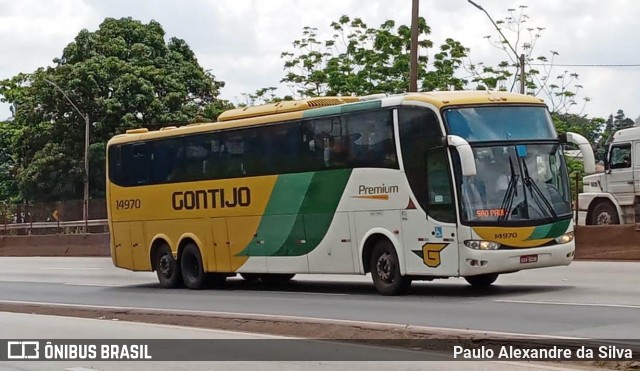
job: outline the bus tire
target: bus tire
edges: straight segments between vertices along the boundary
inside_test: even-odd
[[[593,207],[588,223],[591,225],[602,225],[619,224],[619,217],[616,209],[613,204],[609,201],[601,200]]]
[[[256,282],[260,279],[260,275],[255,273],[241,273],[240,275],[245,281],[250,282]]]
[[[393,245],[388,240],[384,239],[378,242],[374,247],[371,257],[370,264],[370,268],[373,282],[377,292],[383,295],[399,295],[405,293],[409,288],[411,284],[411,279],[402,275],[400,269],[399,260]]]
[[[153,257],[154,261],[153,267],[154,265],[156,272],[161,287],[166,288],[174,288],[179,287],[182,283],[182,277],[180,264],[174,259],[170,247],[165,243],[158,248]]]
[[[198,290],[203,288],[207,279],[207,275],[204,271],[200,252],[197,246],[192,243],[188,243],[185,247],[180,258],[180,263],[184,285],[189,289]]]
[[[474,287],[487,287],[494,283],[498,279],[499,274],[495,273],[491,273],[485,274],[464,277],[469,284]]]
[[[271,274],[266,274],[260,275],[260,279],[262,283],[269,284],[282,284],[290,281],[296,275],[294,274],[273,273]]]

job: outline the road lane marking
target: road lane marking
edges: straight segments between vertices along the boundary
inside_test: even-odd
[[[79,283],[65,282],[64,285],[77,286],[83,286],[102,287],[122,287],[119,285],[110,284],[90,283]]]
[[[42,270],[101,270],[104,268],[98,267],[43,267],[39,269]]]
[[[73,367],[71,368],[66,368],[65,371],[96,371],[96,369],[91,368],[77,367]]]
[[[524,304],[554,305],[571,306],[578,306],[601,307],[623,308],[634,309],[640,309],[640,305],[615,304],[597,303],[582,303],[564,302],[542,301],[513,300],[505,299],[494,300],[494,302]]]

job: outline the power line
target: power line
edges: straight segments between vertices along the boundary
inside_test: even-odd
[[[640,64],[562,64],[536,63],[529,63],[529,65],[538,66],[548,66],[553,67],[551,66],[562,67],[640,67]]]

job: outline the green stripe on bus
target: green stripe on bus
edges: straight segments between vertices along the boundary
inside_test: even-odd
[[[318,246],[328,231],[351,173],[351,169],[341,169],[307,173],[308,179],[300,174],[284,175],[280,177],[297,176],[277,181],[268,204],[257,231],[257,236],[253,238],[249,245],[238,256],[299,256],[307,254]],[[302,193],[302,187],[306,185],[306,189]],[[286,204],[293,201],[294,206]],[[298,209],[291,212],[296,205]]]
[[[526,240],[532,240],[548,238],[554,238],[558,237],[566,232],[570,224],[570,220],[565,220],[557,222],[536,227],[531,235]]]
[[[327,116],[364,110],[380,108],[381,106],[381,100],[372,100],[363,102],[341,105],[325,107],[315,109],[307,110],[303,112],[303,118],[310,118],[322,116]]]
[[[268,256],[276,254],[278,250],[282,247],[293,229],[294,229],[298,214],[305,197],[305,195],[314,176],[314,173],[301,173],[280,175],[276,181],[256,234],[247,247],[237,255],[241,256],[245,255],[254,256]]]
[[[305,243],[299,243],[291,244],[285,247],[288,256],[298,256],[307,254],[317,247],[326,234],[333,220],[336,210],[344,192],[347,183],[351,174],[352,169],[342,169],[340,170],[323,171],[315,173],[308,189],[301,207],[300,212],[304,218],[304,233]],[[289,240],[295,240],[295,238]]]

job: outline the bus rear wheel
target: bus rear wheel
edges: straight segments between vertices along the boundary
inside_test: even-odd
[[[273,273],[271,274],[264,274],[260,275],[260,279],[263,283],[268,284],[282,284],[287,282],[291,280],[295,275],[295,274]]]
[[[158,279],[161,287],[166,288],[177,288],[182,282],[182,276],[180,266],[176,260],[174,259],[170,248],[167,244],[163,244],[158,249],[154,255],[154,265]]]
[[[494,283],[498,279],[499,274],[495,273],[491,273],[489,274],[484,274],[472,276],[464,277],[469,284],[474,287],[487,287]]]
[[[187,288],[197,290],[202,289],[207,279],[207,275],[204,271],[200,252],[197,246],[193,243],[189,243],[185,247],[181,255],[180,264],[184,284]]]
[[[399,260],[392,244],[387,240],[381,240],[375,246],[372,253],[370,263],[370,268],[374,285],[379,294],[386,295],[397,295],[405,293],[409,288],[412,280],[407,277],[402,276],[400,271]]]

